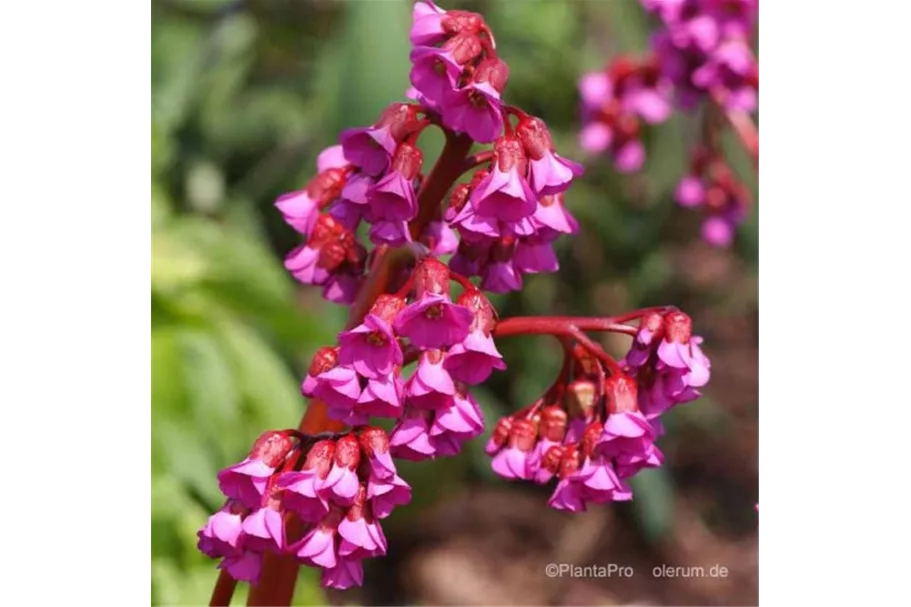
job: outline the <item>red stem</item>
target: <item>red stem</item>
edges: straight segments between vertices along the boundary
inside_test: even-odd
[[[446,144],[437,162],[422,184],[418,194],[419,210],[417,218],[409,225],[412,236],[416,241],[428,224],[436,215],[443,197],[462,172],[461,166],[473,143],[469,136],[446,131]],[[247,603],[249,607],[290,605],[293,596],[299,565],[294,555],[281,555],[265,553],[259,584],[251,587]],[[350,311],[346,328],[351,329],[359,324],[379,295],[386,292],[390,281],[405,260],[410,259],[412,253],[405,247],[385,251],[376,262]],[[345,428],[344,424],[328,417],[326,402],[312,398],[299,424],[299,431],[313,435],[323,432],[337,432]],[[289,537],[300,535],[301,524],[297,516],[285,520]],[[217,585],[212,599],[228,600],[220,604],[229,605],[233,587],[221,594]]]
[[[495,338],[527,334],[548,334],[560,336],[570,335],[573,329],[584,331],[604,331],[620,333],[633,336],[638,332],[638,328],[617,322],[616,318],[625,318],[630,315],[622,317],[591,318],[587,317],[515,317],[502,320],[497,324],[493,332]]]
[[[212,594],[209,605],[212,607],[225,607],[229,606],[237,584],[236,580],[228,574],[226,570],[221,570]]]
[[[484,150],[486,151],[479,152],[468,157],[462,162],[461,172],[464,173],[480,165],[492,161],[494,154],[493,150]]]
[[[618,363],[614,358],[604,351],[602,347],[596,343],[578,328],[570,326],[568,330],[568,334],[595,356],[609,368],[612,374],[617,375],[622,375],[622,370]]]

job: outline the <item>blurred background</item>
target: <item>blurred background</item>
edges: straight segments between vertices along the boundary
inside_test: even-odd
[[[577,148],[577,78],[620,52],[643,53],[652,24],[636,0],[544,1],[522,0],[442,1],[442,7],[481,11],[496,34],[499,52],[512,68],[505,99],[546,120],[561,154],[587,164],[587,175],[567,192],[567,205],[583,224],[581,235],[559,240],[560,273],[528,277],[523,293],[492,298],[502,317],[527,314],[609,315],[648,305],[675,304],[690,314],[713,362],[713,377],[702,398],[666,415],[668,434],[659,441],[667,465],[634,478],[635,500],[571,516],[546,507],[549,489],[494,477],[482,449],[487,436],[473,441],[463,456],[399,468],[415,490],[413,502],[384,521],[390,555],[367,562],[365,587],[344,593],[341,601],[364,604],[590,604],[755,605],[758,601],[758,350],[757,211],[729,250],[712,249],[699,240],[700,214],[676,207],[670,196],[687,165],[687,150],[699,138],[699,115],[681,115],[647,132],[648,160],[643,172],[629,177],[615,173],[608,158],[587,157]],[[272,205],[278,194],[303,187],[315,171],[315,157],[344,127],[370,125],[388,103],[402,99],[407,84],[411,0],[152,0],[152,58],[152,604],[208,604],[217,564],[196,552],[196,531],[222,502],[215,472],[242,458],[261,430],[295,426],[306,404],[298,388],[315,348],[333,342],[346,310],[321,300],[318,291],[298,285],[285,273],[280,260],[299,240]],[[498,343],[510,368],[474,391],[491,426],[503,413],[527,405],[548,386],[558,371],[561,353],[547,338],[518,338]],[[543,566],[552,563],[632,566],[633,577],[601,579],[547,578]],[[727,578],[655,578],[654,566],[717,566],[727,567]],[[302,568],[294,604],[315,605],[325,602],[315,571]],[[734,140],[726,140],[731,164],[755,192],[755,175]],[[428,161],[438,152],[443,138],[429,133],[421,138]],[[622,357],[627,337],[604,345]],[[246,593],[241,584],[234,603],[242,605]]]

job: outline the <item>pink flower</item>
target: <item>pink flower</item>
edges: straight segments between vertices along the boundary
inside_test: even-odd
[[[315,567],[332,568],[337,565],[336,533],[342,516],[341,510],[333,509],[322,521],[309,532],[294,546],[297,557],[304,564]]]
[[[443,221],[431,221],[421,238],[421,242],[427,246],[430,254],[437,257],[454,253],[458,249],[459,239],[447,222]]]
[[[413,65],[410,74],[410,80],[415,89],[425,98],[435,104],[444,104],[449,93],[455,89],[459,77],[464,69],[456,59],[454,50],[442,48],[420,46],[413,49],[410,54],[410,59]]]
[[[236,503],[229,503],[219,511],[210,516],[205,526],[198,531],[198,549],[211,558],[219,558],[229,556],[239,552],[239,541],[242,530],[242,515],[243,507]]]
[[[491,375],[493,369],[504,370],[506,367],[492,337],[479,327],[469,333],[463,341],[452,346],[449,350],[444,362],[445,368],[454,379],[470,384],[481,384]]]
[[[680,312],[673,312],[666,315],[664,321],[665,337],[658,346],[658,355],[660,360],[668,366],[687,371],[682,379],[689,386],[697,388],[703,386],[708,382],[710,374],[710,361],[702,352],[699,345],[702,341],[700,337],[692,336],[692,321],[688,316]]]
[[[605,422],[596,452],[605,457],[614,459],[618,476],[624,478],[632,476],[643,467],[659,467],[663,460],[661,453],[654,444],[655,433],[649,421],[638,411],[629,412],[625,411],[610,414]]]
[[[237,580],[256,584],[259,578],[262,564],[262,553],[245,550],[230,556],[225,557],[222,562],[218,565],[219,569],[226,570],[231,577]]]
[[[429,420],[430,412],[417,409],[406,409],[405,416],[394,426],[390,435],[390,443],[392,454],[396,457],[413,461],[421,461],[433,457],[435,450],[430,441],[429,432]]]
[[[554,151],[554,146],[549,132],[545,124],[541,119],[534,117],[523,117],[516,128],[516,135],[522,143],[526,155],[529,161],[529,180],[531,188],[538,196],[550,195],[565,191],[571,183],[573,178],[581,176],[584,170],[579,164],[561,157]]]
[[[286,257],[284,263],[285,268],[299,281],[305,284],[322,285],[329,279],[330,272],[319,265],[320,257],[320,253],[319,249],[311,248],[308,243],[297,247],[290,252]]]
[[[367,196],[370,207],[369,219],[375,220],[406,221],[413,219],[417,212],[417,202],[413,183],[422,166],[422,154],[419,148],[404,142],[397,147],[388,172],[369,188]]]
[[[321,493],[317,491],[316,484],[319,480],[318,473],[315,469],[297,471],[284,472],[276,482],[276,486],[282,490],[282,503],[285,508],[296,513],[304,522],[319,522],[329,511],[328,501]]]
[[[447,13],[429,0],[422,0],[414,3],[412,11],[413,23],[410,33],[411,43],[417,45],[431,45],[442,41],[449,33],[444,29],[443,22],[447,18]]]
[[[444,353],[439,350],[427,350],[422,353],[418,362],[415,373],[405,384],[406,401],[409,406],[424,409],[434,409],[449,406],[455,393],[455,386],[451,377],[444,367]]]
[[[536,430],[534,423],[528,420],[521,419],[513,421],[507,446],[494,456],[492,463],[492,469],[499,475],[508,479],[519,479],[530,480],[533,475],[530,464],[531,452],[535,444]]]
[[[553,272],[559,270],[559,263],[554,250],[550,243],[535,243],[520,241],[517,245],[512,260],[513,266],[520,272],[525,274],[532,273],[536,273]]]
[[[322,150],[317,157],[317,172],[321,173],[330,169],[339,168],[344,168],[349,164],[344,154],[342,145],[333,145]]]
[[[357,469],[360,459],[360,447],[356,438],[350,433],[339,438],[336,442],[333,465],[325,479],[319,484],[318,491],[331,490],[333,500],[340,504],[346,505],[350,504],[357,494],[359,486],[359,480]]]
[[[490,172],[471,193],[470,202],[477,213],[506,221],[517,221],[534,213],[537,206],[537,198],[524,178],[527,162],[520,143],[514,136],[504,136],[496,140],[494,147],[495,160]]]
[[[247,457],[239,463],[224,469],[217,474],[220,490],[228,497],[236,500],[249,509],[259,508],[269,479],[291,449],[291,441],[286,435],[280,432],[269,431],[259,437]]]
[[[354,411],[360,415],[367,417],[397,418],[401,415],[402,400],[404,389],[401,377],[397,372],[385,377],[369,380],[357,401]]]
[[[390,375],[394,367],[403,363],[402,352],[391,326],[384,320],[374,314],[367,314],[362,323],[353,329],[339,334],[339,360],[341,364],[350,366],[358,373],[366,378],[375,379]]]
[[[301,234],[309,234],[314,226],[320,211],[317,200],[310,197],[305,189],[283,194],[275,200],[275,205],[282,214],[287,223]]]
[[[285,540],[283,518],[277,500],[268,503],[246,517],[243,522],[244,542],[244,547],[249,550],[260,552],[270,551],[276,553],[281,553],[285,548]]]
[[[350,367],[336,366],[315,376],[311,389],[303,389],[304,395],[324,400],[330,406],[345,411],[352,409],[357,401],[361,393],[360,383],[356,371]]]
[[[357,586],[362,586],[364,576],[362,562],[361,560],[345,558],[343,557],[337,559],[335,567],[329,568],[324,568],[322,572],[321,581],[321,586],[342,590]]]
[[[626,501],[632,498],[632,494],[628,487],[620,480],[610,460],[605,457],[596,457],[594,458],[586,458],[581,468],[575,477],[582,485],[581,491],[584,499],[591,502],[601,504],[613,501]]]
[[[466,133],[474,140],[480,143],[488,143],[493,141],[502,133],[503,123],[500,95],[491,84],[484,82],[477,83],[473,82],[459,89],[451,89],[445,94],[444,103],[443,121],[446,126],[454,130]]]
[[[438,455],[447,456],[457,455],[461,450],[462,443],[481,434],[484,428],[483,415],[478,404],[468,392],[466,386],[462,386],[461,390],[454,396],[449,407],[437,410],[429,432],[432,444]]]
[[[386,518],[391,513],[395,506],[404,505],[410,502],[412,494],[410,486],[396,474],[390,478],[379,478],[372,474],[368,480],[366,497],[371,501],[373,514],[378,518]]]
[[[362,128],[354,128],[343,130],[340,139],[346,156],[367,175],[375,176],[381,173],[388,165],[397,145],[396,141],[392,134],[392,129],[391,125]]]
[[[340,556],[349,558],[360,559],[385,555],[387,547],[386,539],[380,526],[373,516],[366,495],[366,488],[361,484],[358,494],[338,526],[338,535],[341,539],[338,552]]]
[[[425,349],[446,347],[461,341],[466,337],[471,319],[471,312],[464,307],[453,304],[448,296],[426,293],[415,302],[403,309],[396,317],[394,327],[398,334],[408,338],[415,347]]]
[[[396,469],[389,450],[389,439],[384,429],[376,427],[369,427],[362,430],[359,437],[359,444],[374,477],[381,479],[387,479],[396,476]]]

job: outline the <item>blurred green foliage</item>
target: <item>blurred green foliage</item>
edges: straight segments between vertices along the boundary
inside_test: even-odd
[[[298,242],[271,205],[277,194],[302,187],[312,174],[316,155],[345,127],[369,124],[389,102],[402,99],[407,83],[411,1],[157,0],[152,1],[152,436],[152,604],[206,604],[217,573],[214,563],[196,552],[196,531],[222,503],[215,478],[217,470],[241,458],[260,431],[296,425],[305,405],[298,388],[308,358],[317,347],[331,341],[343,323],[344,309],[319,301],[319,293],[299,289],[283,270],[280,258]],[[698,132],[693,117],[678,117],[648,132],[649,158],[645,171],[634,177],[618,177],[605,159],[586,159],[576,146],[576,80],[581,72],[601,66],[613,53],[643,51],[650,25],[635,0],[592,2],[490,0],[486,2],[442,2],[443,7],[482,10],[497,36],[498,50],[511,67],[508,100],[546,119],[562,155],[589,161],[587,178],[575,186],[566,200],[585,228],[578,238],[560,240],[561,274],[530,278],[523,293],[493,298],[502,316],[545,313],[606,314],[641,305],[702,302],[733,315],[745,313],[756,298],[722,291],[695,293],[676,282],[675,250],[698,237],[698,218],[674,207],[669,196],[686,163],[686,150]],[[546,388],[559,365],[559,353],[544,339],[502,344],[510,369],[475,392],[489,420],[528,402]],[[391,528],[467,482],[495,482],[482,449],[486,436],[473,442],[465,456],[402,469],[415,488],[415,503],[391,517]],[[672,522],[673,481],[665,469],[637,478],[635,509],[648,537],[660,537]],[[751,268],[757,263],[755,217],[739,237],[736,253]],[[313,571],[304,570],[295,604],[319,604],[322,600]],[[688,416],[724,424],[724,411],[704,398],[696,415],[683,411],[668,422],[671,428]],[[439,152],[440,136],[422,137],[428,162]],[[734,166],[752,180],[745,156],[731,145]]]

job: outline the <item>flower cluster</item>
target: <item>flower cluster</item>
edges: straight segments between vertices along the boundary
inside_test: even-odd
[[[327,404],[329,416],[353,426],[366,424],[371,416],[398,419],[390,437],[393,455],[414,461],[459,454],[463,442],[480,434],[484,426],[481,410],[469,391],[470,386],[485,381],[494,369],[506,369],[491,335],[496,314],[487,298],[463,277],[455,275],[465,288],[455,303],[451,298],[450,283],[453,276],[445,264],[431,256],[420,260],[400,294],[380,295],[360,325],[339,334],[338,346],[320,349],[314,358],[302,388],[304,395],[321,399]],[[402,376],[403,364],[417,362],[408,380]]]
[[[580,146],[590,153],[609,153],[618,172],[635,172],[641,168],[645,159],[645,148],[640,138],[641,120],[653,124],[665,121],[671,113],[671,86],[669,81],[661,75],[656,57],[641,62],[627,56],[619,56],[606,69],[584,74],[579,83],[582,102],[582,115],[584,126],[580,133]]]
[[[669,118],[674,100],[683,109],[691,109],[701,102],[706,102],[704,133],[706,141],[693,152],[693,171],[679,185],[676,198],[683,207],[701,206],[709,211],[702,230],[703,239],[714,246],[727,246],[732,242],[736,226],[744,220],[746,195],[727,166],[720,160],[706,161],[705,156],[719,157],[718,140],[712,119],[715,106],[728,113],[729,119],[750,122],[746,113],[756,110],[758,90],[758,62],[750,46],[750,36],[755,25],[758,9],[757,0],[641,0],[643,7],[658,17],[662,25],[652,38],[650,55],[640,62],[627,56],[616,57],[605,69],[584,74],[579,81],[583,127],[579,134],[580,146],[589,153],[610,155],[617,171],[636,172],[643,166],[646,154],[640,135],[641,123],[657,124]],[[758,141],[753,133],[738,133],[748,152],[758,159]]]
[[[749,197],[749,191],[737,178],[721,155],[714,154],[707,148],[700,147],[693,151],[691,170],[678,184],[675,194],[676,201],[683,207],[705,209],[707,216],[702,225],[702,238],[711,245],[725,247],[732,243],[737,226],[746,219]]]
[[[582,172],[581,166],[557,154],[545,122],[503,102],[501,96],[508,79],[508,66],[497,57],[493,35],[479,14],[462,11],[444,11],[430,2],[415,3],[410,95],[419,103],[393,103],[371,127],[348,129],[341,134],[340,144],[323,150],[317,161],[318,174],[304,189],[281,196],[275,203],[289,224],[308,239],[286,257],[285,266],[302,283],[323,286],[324,297],[334,302],[351,304],[373,255],[355,237],[362,222],[369,224],[368,237],[372,245],[397,247],[416,242],[434,256],[452,255],[452,268],[466,276],[480,276],[482,289],[501,293],[521,289],[524,274],[556,271],[559,266],[551,244],[562,234],[574,234],[579,226],[563,205],[563,193]],[[439,210],[426,221],[417,221],[424,180],[422,151],[416,144],[422,130],[436,124],[468,143],[493,144],[466,161],[463,172],[477,169],[468,181],[453,188],[448,211]]]
[[[748,41],[758,13],[758,0],[641,0],[643,7],[660,18],[663,28],[653,35],[652,45],[659,59],[662,73],[673,82],[678,101],[684,109],[694,107],[703,97],[710,96],[727,108],[749,112],[756,109],[758,84],[758,64]]]
[[[270,431],[260,437],[244,460],[221,471],[218,477],[220,488],[228,499],[224,507],[213,515],[198,533],[198,547],[207,556],[222,559],[219,566],[236,579],[255,583],[260,574],[263,554],[267,552],[295,555],[300,564],[323,568],[323,585],[340,588],[363,584],[362,559],[385,555],[388,546],[379,521],[389,515],[395,507],[410,502],[411,488],[398,475],[389,451],[389,440],[383,428],[363,427],[353,432],[318,440],[285,432]]]
[[[710,362],[700,349],[701,338],[691,335],[692,325],[688,316],[676,310],[648,312],[643,316],[636,337],[626,358],[619,363],[603,362],[596,353],[578,346],[568,350],[563,370],[552,388],[530,407],[499,420],[486,446],[494,471],[504,478],[527,480],[542,484],[559,479],[549,502],[554,508],[576,512],[586,510],[586,504],[629,500],[633,496],[627,480],[643,468],[661,466],[664,457],[654,442],[663,431],[659,417],[674,405],[694,400],[709,378]]]
[[[334,343],[315,352],[300,391],[312,400],[299,429],[264,433],[244,460],[219,472],[218,481],[227,501],[199,532],[199,550],[221,560],[222,578],[258,583],[266,552],[292,556],[302,565],[321,568],[323,586],[345,588],[363,583],[363,559],[384,555],[388,546],[379,521],[410,500],[411,488],[398,476],[392,457],[417,461],[459,454],[465,442],[484,433],[485,420],[470,390],[506,366],[494,340],[520,334],[550,334],[561,340],[567,353],[563,371],[553,387],[530,407],[497,422],[488,447],[495,471],[506,477],[556,483],[552,507],[578,512],[587,504],[632,498],[626,480],[641,468],[661,465],[662,455],[654,443],[661,431],[658,416],[672,405],[693,399],[708,379],[708,363],[685,315],[671,308],[647,309],[608,319],[534,317],[502,319],[484,293],[521,290],[524,274],[555,271],[558,266],[552,243],[562,234],[574,234],[580,227],[565,206],[564,194],[583,169],[557,153],[544,121],[502,101],[509,68],[498,58],[493,35],[480,14],[445,10],[425,0],[413,6],[411,102],[392,103],[372,126],[345,130],[338,143],[318,155],[316,176],[301,190],[279,197],[275,206],[305,241],[285,258],[285,266],[298,281],[322,287],[326,299],[351,305],[349,324]],[[609,86],[620,101],[611,112],[654,121],[668,111],[654,66],[616,66]],[[613,331],[637,337],[627,358],[618,363],[581,331]],[[429,126],[442,129],[447,143],[433,168],[425,173],[418,137]],[[608,136],[623,148],[632,145],[620,131]],[[393,420],[390,433],[373,424],[374,418]],[[256,600],[268,605],[268,588]],[[488,146],[469,156],[475,143]]]

